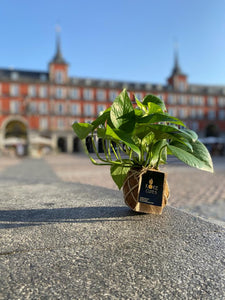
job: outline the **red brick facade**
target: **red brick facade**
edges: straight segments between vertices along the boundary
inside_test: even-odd
[[[8,138],[16,137],[19,143],[20,139],[24,139],[24,144],[31,149],[33,142],[38,137],[46,138],[46,144],[56,150],[67,151],[72,152],[77,151],[77,141],[71,129],[71,125],[74,121],[85,122],[90,122],[97,116],[100,111],[105,109],[110,106],[113,100],[121,91],[125,86],[131,95],[134,93],[140,99],[146,95],[151,93],[163,98],[166,104],[169,113],[180,118],[191,128],[195,130],[202,136],[204,136],[208,127],[213,127],[217,134],[225,135],[225,86],[209,86],[189,84],[187,76],[181,72],[177,60],[175,61],[175,65],[166,85],[162,85],[147,83],[124,82],[101,80],[82,78],[72,78],[68,76],[68,65],[63,58],[60,49],[60,45],[57,43],[57,50],[53,60],[49,63],[48,72],[13,70],[0,69],[0,150],[13,144],[8,143]],[[44,146],[45,142],[43,138],[43,144],[37,147]]]

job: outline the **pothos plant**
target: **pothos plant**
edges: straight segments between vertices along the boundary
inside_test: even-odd
[[[206,171],[213,172],[213,166],[210,154],[205,146],[199,141],[196,133],[186,127],[182,121],[168,114],[163,100],[153,95],[147,95],[141,102],[135,96],[135,103],[133,104],[125,88],[115,99],[111,106],[99,115],[91,124],[87,123],[74,123],[72,126],[75,133],[80,138],[89,157],[92,163],[96,165],[111,165],[110,171],[112,178],[120,190],[123,185],[129,171],[133,168],[146,168],[158,170],[161,164],[166,164],[168,155],[173,155],[188,165]],[[93,148],[95,154],[95,158],[88,152],[85,141],[88,136],[90,136]],[[103,155],[98,152],[95,143],[96,136],[102,140]]]

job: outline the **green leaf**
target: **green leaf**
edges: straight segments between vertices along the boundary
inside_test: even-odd
[[[142,140],[142,146],[144,150],[144,151],[148,152],[149,148],[149,146],[153,143],[154,139],[155,136],[153,132],[151,132],[145,136],[144,137]]]
[[[151,132],[154,133],[156,142],[158,140],[168,139],[173,141],[177,141],[184,144],[192,150],[192,146],[190,144],[190,139],[191,141],[190,135],[187,134],[179,129],[178,127],[170,125],[153,124],[149,125],[144,123],[145,124],[136,124],[135,128],[134,133],[138,138],[142,139]]]
[[[169,144],[173,146],[177,147],[184,150],[188,152],[193,152],[193,148],[191,144],[192,143],[190,143],[186,141],[185,143],[182,143],[179,141],[174,140],[176,141],[171,141]]]
[[[177,118],[170,116],[166,114],[158,113],[153,113],[155,114],[151,114],[138,119],[137,122],[140,123],[151,123],[168,122],[173,123],[178,125],[185,126],[185,125],[182,121]]]
[[[93,126],[93,130],[97,128],[100,125],[105,125],[106,119],[107,121],[110,117],[110,112],[111,108],[106,109],[96,120],[95,120],[91,123]]]
[[[196,141],[191,143],[193,150],[193,152],[185,151],[182,146],[182,148],[177,147],[172,145],[167,145],[168,148],[171,152],[174,155],[179,159],[185,163],[191,166],[205,171],[212,172],[213,172],[213,165],[210,154],[209,153],[206,147],[199,141]]]
[[[164,103],[164,101],[157,97],[153,95],[148,95],[146,96],[145,96],[142,103],[147,106],[149,104],[147,103],[152,103],[156,104],[161,107],[162,112],[163,111],[166,111],[166,107]]]
[[[76,134],[81,140],[86,138],[92,131],[93,130],[93,126],[91,124],[87,123],[74,123],[72,126],[73,129]]]
[[[179,129],[180,132],[184,134],[187,138],[188,139],[194,142],[198,140],[198,136],[194,131],[187,128],[183,129]]]
[[[146,105],[142,104],[136,97],[135,95],[135,100],[137,105],[143,112],[147,113],[148,112],[147,109]]]
[[[149,102],[148,105],[148,114],[163,113],[163,112],[162,108],[158,105],[154,103]]]
[[[100,138],[105,138],[106,130],[105,128],[97,128],[97,136]]]
[[[166,159],[167,159],[165,151],[160,152],[162,151],[161,150],[167,143],[168,142],[164,139],[165,140],[161,140],[155,143],[152,148],[152,155],[151,162],[150,162],[152,166],[155,166],[157,164],[158,160],[164,163],[165,163]],[[159,155],[161,156],[159,160]]]
[[[189,141],[193,141],[193,138],[188,131],[184,129],[180,129],[175,125],[170,125],[154,124],[150,124],[152,125],[148,125],[148,128],[152,130],[155,134],[156,135],[156,139],[160,139],[162,138],[179,140],[183,141],[185,140]]]
[[[131,167],[126,167],[122,165],[112,165],[110,169],[111,174],[112,178],[118,187],[120,189],[121,189],[129,171]]]
[[[135,114],[135,118],[137,119],[143,116],[144,115],[146,114],[141,110],[142,109],[136,108],[134,110]]]
[[[106,133],[106,137],[115,141],[121,141],[129,147],[135,152],[139,155],[140,155],[140,150],[139,148],[132,139],[132,138],[130,135],[123,131],[119,129],[113,129],[108,125],[107,124]]]
[[[114,101],[111,107],[110,116],[112,122],[115,128],[120,129],[128,133],[133,131],[135,124],[135,115],[133,106],[126,90],[124,89],[120,94]]]

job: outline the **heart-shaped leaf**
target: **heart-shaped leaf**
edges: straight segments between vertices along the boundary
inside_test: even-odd
[[[110,116],[111,120],[113,124],[116,129],[120,129],[128,133],[133,131],[135,124],[135,115],[133,106],[126,90],[124,89],[120,94],[114,101],[111,107]]]

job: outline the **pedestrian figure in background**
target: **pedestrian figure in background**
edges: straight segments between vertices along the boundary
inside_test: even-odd
[[[24,146],[21,144],[17,144],[16,148],[16,152],[19,157],[24,156]]]

